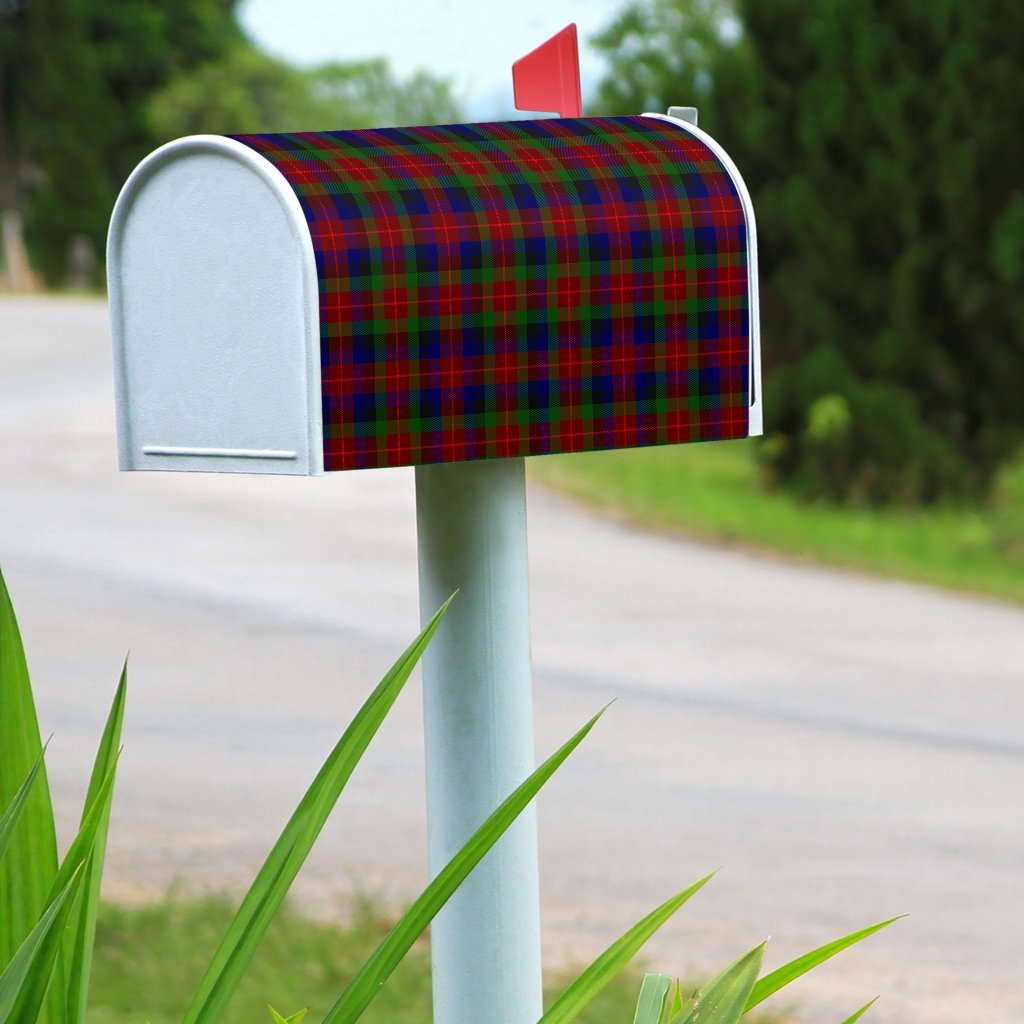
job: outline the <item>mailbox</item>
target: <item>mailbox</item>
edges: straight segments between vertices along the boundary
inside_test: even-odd
[[[184,138],[157,149],[136,168],[116,203],[108,246],[120,466],[125,469],[315,474],[328,470],[421,464],[734,438],[761,433],[755,234],[750,198],[732,162],[716,142],[684,119],[649,114],[606,118],[569,118],[388,129]]]

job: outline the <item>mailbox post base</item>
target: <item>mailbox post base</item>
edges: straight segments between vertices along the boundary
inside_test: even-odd
[[[524,459],[516,458],[416,467],[421,617],[425,622],[454,590],[460,590],[423,659],[429,857],[431,874],[436,874],[470,835],[534,768]],[[532,806],[517,820],[437,916],[432,927],[434,1024],[534,1024],[542,1012],[538,869],[535,815]]]

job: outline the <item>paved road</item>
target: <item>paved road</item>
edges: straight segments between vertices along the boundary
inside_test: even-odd
[[[878,992],[878,1024],[1020,1024],[1024,1003],[1024,610],[896,583],[882,582],[645,534],[598,519],[537,490],[530,498],[538,747],[547,752],[612,696],[619,701],[541,799],[545,940],[551,962],[588,956],[646,909],[710,868],[725,866],[717,879],[652,946],[652,962],[664,971],[714,967],[770,933],[772,963],[849,929],[901,911],[912,916],[799,985],[801,1020],[835,1021]],[[175,878],[236,888],[247,879],[348,716],[417,627],[412,472],[376,471],[305,480],[116,473],[105,308],[98,301],[6,299],[0,305],[0,558],[16,600],[37,685],[59,812],[70,830],[90,754],[125,650],[132,648],[130,707],[110,852],[109,892],[124,897],[159,892]],[[400,898],[423,880],[422,750],[417,691],[412,685],[355,778],[299,884],[306,904],[329,913],[342,892],[358,887]]]

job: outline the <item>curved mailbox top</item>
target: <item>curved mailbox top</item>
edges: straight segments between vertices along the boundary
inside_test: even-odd
[[[286,299],[297,311],[315,295],[305,347],[318,368],[306,368],[308,418],[323,435],[323,448],[292,468],[276,463],[216,466],[160,464],[161,454],[212,452],[274,455],[272,438],[162,447],[135,437],[148,458],[122,455],[122,465],[144,468],[220,468],[300,472],[414,464],[733,438],[759,432],[755,227],[747,193],[728,157],[703,133],[680,120],[646,115],[232,137],[221,148],[250,151],[243,163],[268,162],[266,182],[281,181],[275,207],[295,221],[289,188],[298,202],[312,248],[290,258],[309,279]],[[120,201],[111,235],[112,302],[128,303],[133,274],[116,263],[131,234],[131,181]],[[114,312],[122,386],[131,388],[131,322]],[[228,251],[237,289],[253,289],[244,252]],[[201,301],[217,304],[229,286],[226,279]],[[219,335],[231,331],[229,320],[213,311]],[[231,370],[231,401],[245,402]],[[152,229],[155,212],[140,220],[139,234]],[[223,187],[220,202],[236,201],[234,188]],[[173,283],[159,294],[173,304]],[[216,148],[209,136],[192,144]]]

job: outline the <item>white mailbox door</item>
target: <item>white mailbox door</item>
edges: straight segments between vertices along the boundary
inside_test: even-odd
[[[119,460],[122,469],[302,474],[320,474],[323,463],[317,274],[305,217],[290,186],[269,162],[233,140],[200,135],[172,143],[153,153],[132,175],[119,198],[111,224],[108,259],[118,416]]]

